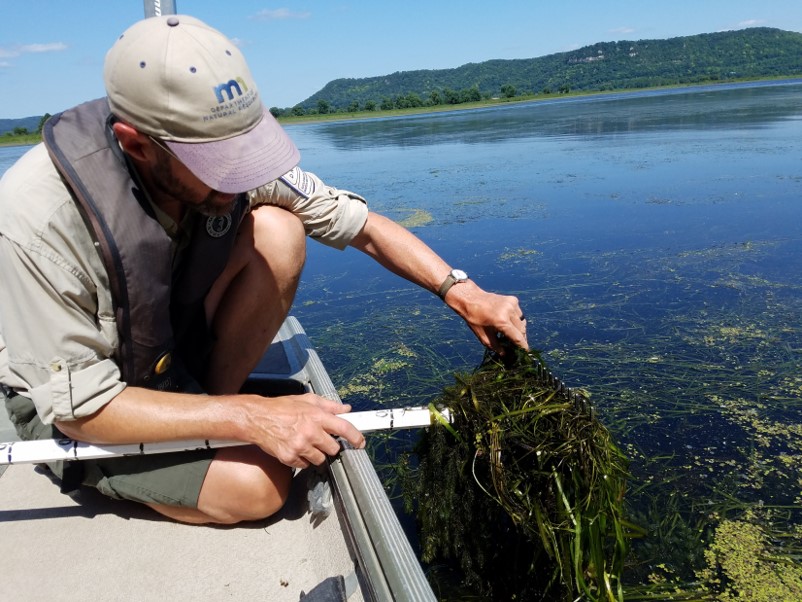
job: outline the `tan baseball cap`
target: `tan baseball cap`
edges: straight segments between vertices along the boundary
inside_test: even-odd
[[[199,20],[186,15],[169,15],[148,18],[136,23],[123,33],[106,55],[104,77],[111,112],[140,131],[162,140],[187,168],[206,185],[221,192],[232,193],[246,192],[273,181],[296,166],[300,157],[297,148],[275,119],[264,106],[243,55],[228,38]]]

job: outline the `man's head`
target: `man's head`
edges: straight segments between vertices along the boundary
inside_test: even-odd
[[[298,150],[270,113],[265,110],[255,83],[243,56],[231,41],[199,20],[185,15],[172,15],[145,19],[135,24],[122,34],[106,56],[104,76],[110,107],[115,115],[141,132],[164,142],[171,152],[200,180],[212,189],[229,193],[241,193],[256,188],[278,178],[299,163]]]

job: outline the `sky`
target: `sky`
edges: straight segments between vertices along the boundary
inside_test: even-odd
[[[176,0],[178,12],[198,17],[233,39],[245,55],[266,106],[290,107],[308,98],[333,79],[370,77],[411,70],[451,68],[487,60],[532,58],[579,48],[598,42],[665,38],[762,26],[802,32],[802,0],[560,0],[499,0],[481,2],[477,0],[396,0],[388,3],[377,0],[227,0]],[[144,16],[143,0],[0,0],[0,118],[17,118],[53,114],[84,101],[103,96],[102,66],[106,51],[126,28]]]

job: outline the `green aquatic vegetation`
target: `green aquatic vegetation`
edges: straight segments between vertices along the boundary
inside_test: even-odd
[[[430,212],[422,209],[415,209],[410,211],[412,214],[397,222],[406,228],[411,228],[420,227],[428,224],[433,221],[434,218]]]
[[[791,558],[772,551],[767,533],[755,522],[752,513],[747,513],[742,520],[724,520],[717,528],[711,545],[705,553],[707,567],[699,573],[698,577],[719,592],[717,598],[722,602],[746,601],[751,602],[797,602],[802,599],[802,567]]]
[[[802,326],[802,287],[796,277],[798,260],[779,263],[774,257],[786,252],[786,261],[798,257],[795,241],[760,240],[695,247],[616,249],[570,253],[556,240],[537,239],[537,254],[520,251],[528,247],[504,247],[484,254],[493,269],[505,267],[518,276],[515,293],[531,316],[529,339],[545,349],[544,356],[569,382],[592,389],[595,409],[630,461],[625,515],[646,532],[632,541],[622,578],[626,600],[715,600],[723,588],[696,576],[708,566],[705,555],[722,521],[746,521],[743,514],[753,509],[776,509],[770,529],[760,523],[771,543],[769,555],[756,562],[771,565],[775,556],[802,563]],[[411,367],[375,375],[380,385],[349,394],[348,400],[359,409],[382,405],[418,405],[441,395],[444,379],[470,370],[482,358],[473,339],[451,314],[438,311],[430,297],[396,289],[387,294],[361,290],[317,303],[313,309],[321,326],[311,333],[337,383],[358,382],[357,375],[370,373],[377,360],[400,361],[396,346],[402,341],[414,352]],[[389,467],[415,444],[412,434],[401,449],[397,440],[378,451],[382,480],[395,474]],[[479,493],[492,513],[500,506],[477,486],[450,498],[456,515]],[[525,559],[514,565],[515,526],[509,518],[500,539],[510,544],[509,566],[530,570]],[[356,300],[360,319],[342,320],[343,302]],[[469,599],[451,583],[438,590],[443,599]],[[448,562],[435,560],[426,569],[445,581]],[[483,542],[472,521],[463,531],[463,541]],[[486,552],[483,567],[504,565],[492,547]],[[447,482],[461,465],[442,467],[442,481]],[[414,455],[410,455],[410,473],[417,475]],[[738,586],[729,581],[731,597]],[[512,567],[500,574],[516,575]]]
[[[531,258],[541,254],[540,252],[534,249],[519,248],[517,249],[506,249],[499,255],[499,261],[505,263],[518,262],[522,260]]]
[[[407,346],[401,344],[389,351],[388,356],[378,357],[368,369],[357,375],[344,385],[338,388],[338,395],[344,399],[354,394],[366,394],[380,392],[385,386],[384,379],[390,374],[410,368],[415,355]]]
[[[437,424],[424,433],[416,449],[419,465],[404,482],[405,495],[411,507],[416,503],[424,562],[453,561],[460,567],[463,583],[490,599],[549,600],[622,600],[621,576],[628,547],[628,526],[622,514],[627,477],[627,460],[606,429],[595,416],[586,398],[561,386],[547,370],[538,355],[521,350],[510,350],[511,362],[490,354],[473,374],[458,374],[454,385],[446,388],[434,405],[450,409],[454,424]]]

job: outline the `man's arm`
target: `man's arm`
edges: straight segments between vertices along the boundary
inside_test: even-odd
[[[450,266],[422,241],[400,225],[381,215],[369,211],[367,222],[358,235],[352,240],[351,245],[370,256],[392,272],[432,292],[436,293],[451,270]],[[446,304],[465,320],[482,344],[497,351],[502,351],[497,335],[501,333],[518,346],[527,348],[526,326],[518,300],[515,296],[504,296],[484,291],[472,279],[450,288],[445,297]]]
[[[312,394],[268,398],[252,395],[213,396],[163,392],[129,386],[96,413],[77,420],[55,422],[56,426],[66,435],[74,439],[99,444],[133,443],[192,439],[213,439],[236,440],[254,444],[286,465],[302,468],[310,464],[319,465],[328,457],[339,453],[339,444],[332,436],[342,436],[356,447],[364,446],[364,437],[353,425],[335,415],[350,411],[350,407]]]

